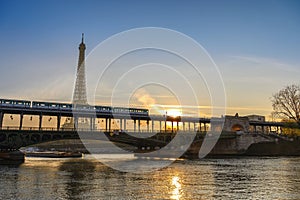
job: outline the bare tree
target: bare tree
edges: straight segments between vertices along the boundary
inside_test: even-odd
[[[271,99],[274,112],[276,114],[282,117],[283,118],[295,121],[300,127],[300,85],[296,85],[294,84],[292,85],[286,86],[286,87],[282,89],[277,93],[273,95]]]

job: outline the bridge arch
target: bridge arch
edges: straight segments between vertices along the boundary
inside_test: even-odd
[[[245,131],[245,127],[243,125],[239,124],[235,124],[231,127],[231,131],[235,132],[238,131]]]

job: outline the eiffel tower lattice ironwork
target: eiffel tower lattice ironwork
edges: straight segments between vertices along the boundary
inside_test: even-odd
[[[82,32],[82,38],[81,42],[79,46],[79,55],[77,71],[76,76],[75,86],[73,96],[73,104],[75,105],[79,105],[77,104],[83,105],[87,104],[87,97],[86,86],[85,67],[85,51],[86,47],[84,43],[84,35]]]

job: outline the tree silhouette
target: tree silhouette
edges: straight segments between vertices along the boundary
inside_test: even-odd
[[[294,84],[292,85],[286,86],[286,87],[282,89],[277,93],[273,95],[271,99],[274,112],[276,114],[283,118],[295,121],[300,127],[300,85],[296,85]]]

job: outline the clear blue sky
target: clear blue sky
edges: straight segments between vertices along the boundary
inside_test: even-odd
[[[87,53],[93,49],[97,44],[114,34],[131,28],[153,26],[168,28],[181,32],[193,38],[203,46],[215,61],[219,68],[224,79],[228,100],[229,112],[268,114],[271,110],[269,97],[284,86],[293,83],[299,84],[300,66],[300,2],[287,0],[279,1],[160,1],[60,1],[30,1],[0,0],[0,40],[1,44],[0,65],[0,85],[1,97],[46,100],[58,100],[71,101],[73,82],[78,53],[78,47],[82,31],[86,36]]]

